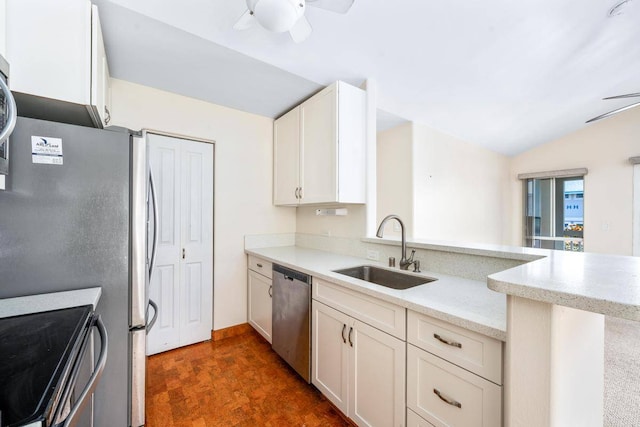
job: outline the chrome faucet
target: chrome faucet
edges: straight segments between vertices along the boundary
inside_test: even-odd
[[[388,220],[394,219],[398,221],[400,225],[401,229],[401,258],[399,264],[401,270],[407,270],[414,262],[413,258],[415,253],[415,249],[413,249],[410,257],[408,259],[406,256],[406,241],[405,228],[403,223],[401,219],[396,215],[387,215],[381,222],[377,230],[376,235],[379,239],[383,237],[383,230],[385,225]]]

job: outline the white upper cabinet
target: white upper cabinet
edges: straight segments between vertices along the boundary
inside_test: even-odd
[[[365,203],[366,94],[363,90],[337,81],[275,121],[274,130],[274,204],[289,206],[308,204],[341,203]]]
[[[101,127],[109,124],[110,96],[109,74],[104,45],[101,32],[97,7],[87,0],[6,0],[6,55],[11,67],[11,89],[16,92],[85,106],[94,125]]]

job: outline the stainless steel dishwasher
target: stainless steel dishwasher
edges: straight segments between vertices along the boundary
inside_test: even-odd
[[[310,379],[310,354],[311,318],[310,314],[311,294],[311,276],[277,265],[273,264],[272,348],[295,370],[309,383]]]

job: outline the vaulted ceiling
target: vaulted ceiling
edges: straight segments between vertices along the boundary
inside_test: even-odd
[[[231,27],[246,9],[245,0],[93,0],[99,7],[112,76],[274,118],[324,86],[338,79],[358,86],[369,77],[377,82],[379,107],[387,127],[401,118],[415,121],[510,156],[587,126],[584,120],[632,102],[628,100],[602,101],[603,97],[640,91],[640,0],[486,0],[482,2],[418,0],[357,0],[345,16],[307,6],[306,15],[314,31],[304,43],[294,44],[287,33],[275,34],[258,27],[238,32]]]

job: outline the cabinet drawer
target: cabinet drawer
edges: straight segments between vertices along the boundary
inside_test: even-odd
[[[433,425],[422,418],[416,414],[416,413],[409,409],[407,409],[407,424],[406,422],[407,427],[433,427]]]
[[[272,278],[272,263],[251,255],[248,255],[248,265],[249,269],[261,274],[269,278]]]
[[[495,384],[439,358],[412,345],[408,345],[407,354],[407,406],[417,414],[431,423],[435,426],[493,427],[501,425],[502,399],[502,388]]]
[[[408,314],[407,341],[419,347],[500,385],[502,384],[502,342],[497,340],[409,310]]]
[[[406,328],[405,321],[406,317],[404,308],[382,300],[321,280],[313,278],[313,286],[312,286],[313,298],[376,328],[402,340],[406,340]]]

